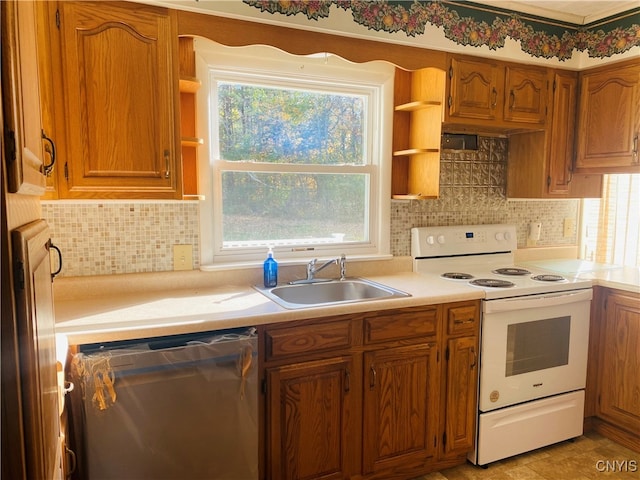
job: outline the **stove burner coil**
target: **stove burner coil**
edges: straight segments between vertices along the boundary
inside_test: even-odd
[[[525,269],[521,268],[512,267],[508,267],[506,268],[500,268],[492,271],[492,273],[504,275],[520,276],[529,275],[531,272]]]
[[[516,285],[509,281],[497,279],[478,279],[470,281],[470,284],[483,287],[500,288],[514,287]]]
[[[473,275],[465,273],[455,272],[446,272],[441,275],[442,277],[450,279],[456,279],[465,280],[474,279]]]
[[[554,282],[566,280],[563,276],[551,274],[539,274],[541,275],[536,275],[532,277],[533,280],[549,282]]]

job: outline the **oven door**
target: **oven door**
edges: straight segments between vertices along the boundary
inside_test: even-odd
[[[483,301],[480,389],[479,410],[484,412],[534,399],[585,388],[592,289],[586,289],[520,297]]]

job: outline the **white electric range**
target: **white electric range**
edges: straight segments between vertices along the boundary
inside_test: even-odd
[[[582,434],[589,326],[590,304],[592,296],[591,281],[539,269],[521,268],[513,263],[518,241],[515,226],[501,224],[412,228],[411,233],[411,249],[414,271],[425,277],[425,289],[434,282],[451,282],[456,288],[483,289],[481,329],[477,428],[476,449],[468,455],[472,462],[481,465],[574,437]]]

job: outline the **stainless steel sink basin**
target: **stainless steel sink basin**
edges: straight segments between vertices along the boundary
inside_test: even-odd
[[[280,285],[272,288],[254,287],[273,301],[288,309],[297,309],[383,299],[407,297],[412,295],[396,289],[368,280],[360,278],[346,278],[348,279],[314,283]]]

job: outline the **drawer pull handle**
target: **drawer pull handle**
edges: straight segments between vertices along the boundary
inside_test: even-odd
[[[371,365],[370,368],[370,389],[376,388],[374,387],[376,386],[377,374],[374,365]]]
[[[470,366],[470,369],[473,369],[477,364],[477,354],[474,347],[471,350],[473,360]]]
[[[473,323],[475,319],[473,318],[469,318],[471,319],[467,319],[463,320],[459,319],[454,320],[454,324],[464,324]]]
[[[41,130],[42,139],[48,144],[44,147],[44,151],[48,153],[51,160],[49,164],[43,166],[43,172],[45,176],[50,176],[52,172],[56,159],[56,149],[55,144],[51,138],[47,136],[44,130]]]
[[[165,180],[170,178],[170,152],[168,149],[164,151],[165,169],[164,176]]]
[[[71,476],[75,473],[77,466],[77,459],[76,455],[74,451],[65,446],[65,451],[68,460],[69,466],[66,473],[66,478],[71,478]]]

